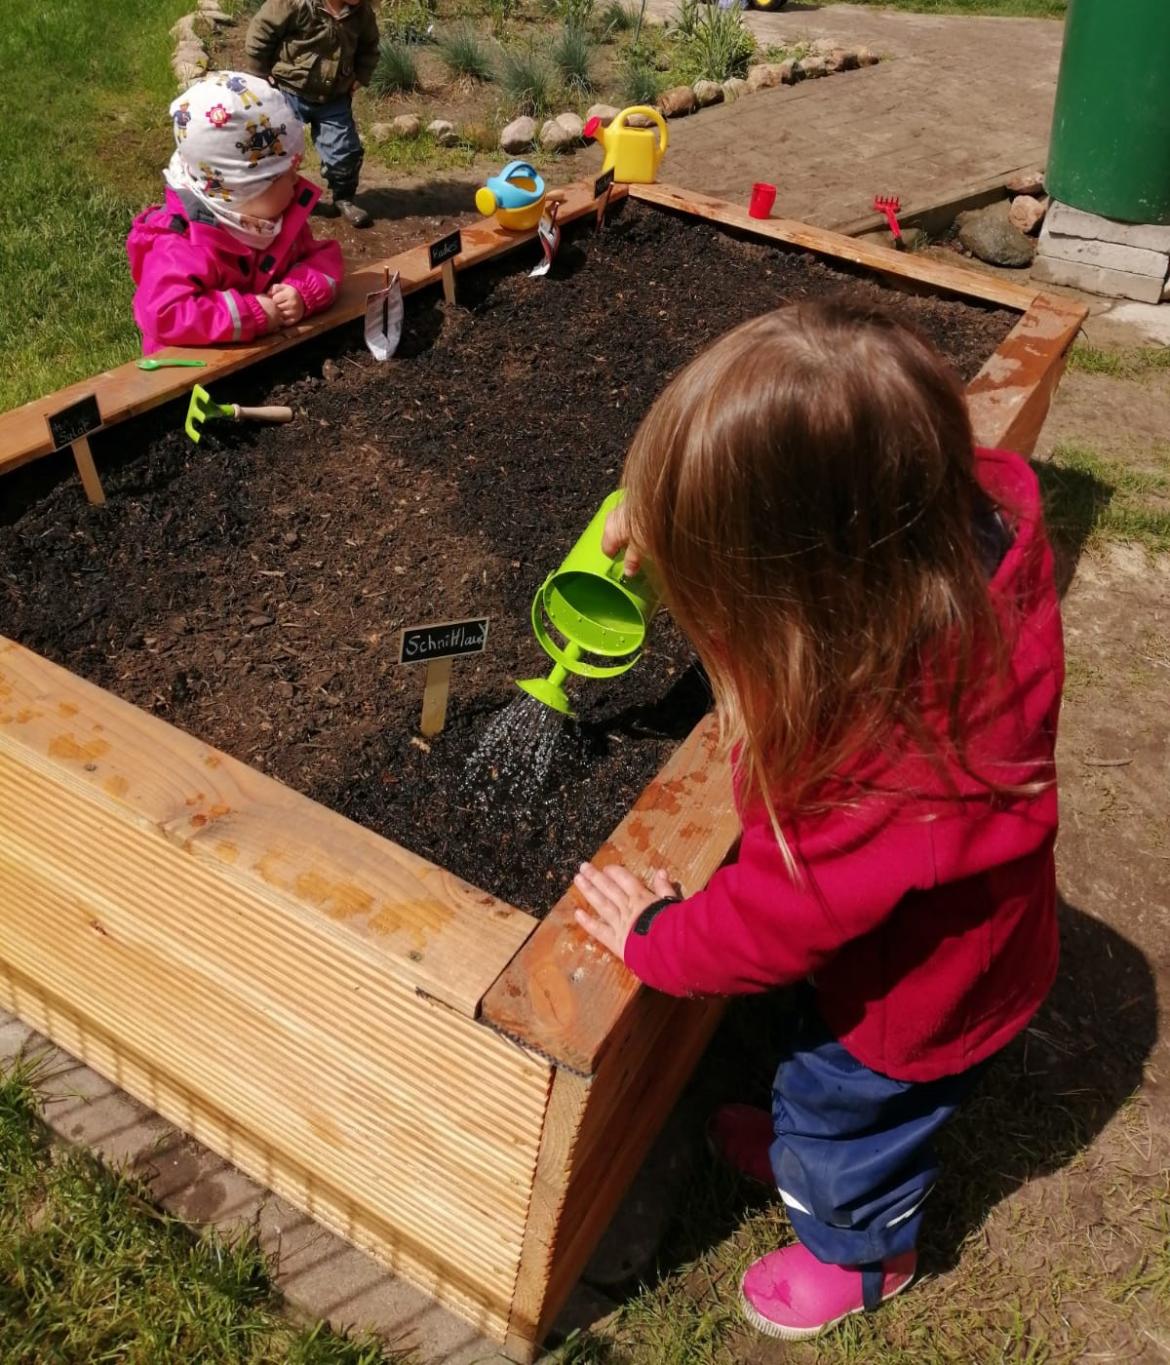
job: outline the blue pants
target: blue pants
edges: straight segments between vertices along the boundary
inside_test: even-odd
[[[309,127],[322,164],[324,178],[335,199],[351,199],[356,194],[364,153],[353,116],[352,97],[348,95],[320,104],[312,104],[288,90],[284,92],[304,124]]]
[[[930,1138],[950,1119],[973,1088],[985,1063],[953,1077],[922,1083],[896,1081],[866,1068],[829,1035],[813,1009],[807,1010],[788,1056],[779,1065],[773,1088],[774,1141],[770,1154],[778,1189],[800,1241],[822,1262],[853,1266],[878,1262],[916,1247],[924,1203],[939,1173]]]

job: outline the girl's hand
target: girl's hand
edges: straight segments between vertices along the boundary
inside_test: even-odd
[[[305,312],[304,300],[294,286],[283,283],[277,283],[270,286],[268,294],[274,303],[282,326],[290,326],[301,320]]]
[[[266,332],[270,333],[280,329],[281,322],[276,301],[267,295],[257,295],[258,302],[267,320]]]
[[[641,556],[639,551],[629,543],[629,521],[625,503],[623,501],[608,514],[602,537],[602,551],[611,558],[624,548],[625,554],[623,570],[626,577],[632,577],[637,574],[641,565]]]
[[[576,921],[583,929],[620,959],[624,959],[624,944],[634,924],[646,908],[665,897],[675,897],[680,893],[664,868],[654,872],[650,888],[620,864],[601,870],[586,861],[574,879],[574,885],[590,907],[590,911],[580,910],[575,911]]]

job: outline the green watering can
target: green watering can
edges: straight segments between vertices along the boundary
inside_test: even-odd
[[[532,607],[532,627],[538,642],[555,663],[548,677],[519,680],[516,685],[551,708],[567,716],[574,714],[563,686],[569,674],[601,679],[617,677],[632,667],[641,655],[649,623],[659,603],[659,594],[642,571],[628,579],[623,572],[623,554],[610,559],[601,549],[602,535],[608,516],[625,495],[620,489],[607,497],[559,568],[549,575],[535,596]]]

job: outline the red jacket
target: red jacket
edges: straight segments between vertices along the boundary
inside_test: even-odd
[[[1004,1046],[1025,1027],[1052,985],[1058,956],[1053,849],[1058,820],[1055,784],[1033,797],[993,796],[955,765],[947,785],[926,761],[896,754],[872,758],[858,776],[894,795],[866,795],[858,805],[784,826],[803,873],[803,885],[789,878],[762,802],[742,812],[743,834],[737,860],[714,874],[706,889],[657,913],[644,934],[629,934],[624,961],[640,979],[665,993],[719,995],[755,992],[812,976],[820,1011],[835,1036],[862,1064],[896,1079],[920,1082],[963,1071]],[[1009,522],[1015,537],[989,586],[1012,651],[1005,677],[977,694],[969,754],[972,767],[1010,782],[1054,776],[1053,755],[1063,675],[1061,624],[1037,481],[1022,458],[1001,452],[978,451],[978,476]]]
[[[151,206],[136,218],[126,244],[135,285],[134,317],[143,335],[143,350],[146,355],[168,346],[206,346],[251,341],[267,330],[267,320],[257,298],[275,281],[292,285],[304,299],[306,317],[328,308],[335,300],[344,271],[341,249],[333,239],[314,239],[308,220],[321,191],[305,179],[297,179],[295,197],[283,215],[281,229],[272,243],[262,249],[247,245],[209,217],[198,204],[188,204],[170,187],[163,207]]]

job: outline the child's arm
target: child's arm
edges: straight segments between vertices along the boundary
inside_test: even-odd
[[[251,72],[266,77],[270,75],[291,16],[291,0],[266,0],[248,25],[245,41],[246,68]]]
[[[344,262],[340,246],[337,241],[327,238],[315,239],[307,223],[302,229],[295,248],[296,262],[284,275],[281,282],[295,289],[305,303],[305,316],[320,312],[331,306],[337,296],[344,273]]]
[[[363,87],[368,85],[377,65],[379,57],[380,36],[373,4],[367,1],[361,8],[359,33],[355,56],[355,78],[357,83]]]
[[[144,258],[141,277],[134,299],[134,315],[141,331],[156,337],[162,344],[200,346],[250,341],[275,329],[278,324],[275,306],[268,298],[235,290],[218,288],[197,256],[193,256],[184,234],[157,240]]]
[[[915,885],[930,885],[929,844],[920,827],[891,823],[879,832],[858,829],[856,839],[844,838],[824,850],[798,886],[788,875],[769,823],[765,822],[746,829],[737,861],[717,871],[703,892],[653,910],[664,894],[659,880],[650,892],[621,867],[599,872],[587,865],[575,882],[593,912],[577,913],[580,924],[622,957],[629,969],[650,986],[671,995],[727,995],[756,992],[799,980],[816,970],[847,942],[877,926]]]

